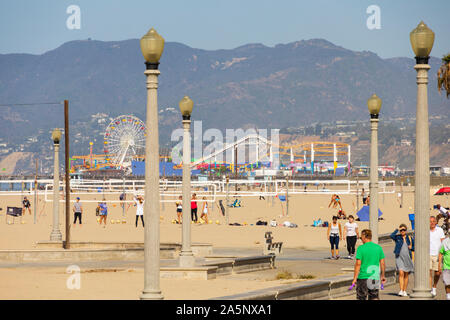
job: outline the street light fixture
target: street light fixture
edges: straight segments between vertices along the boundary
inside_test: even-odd
[[[145,196],[144,211],[146,223],[144,229],[144,288],[140,298],[144,300],[150,299],[155,300],[164,299],[160,287],[160,207],[159,176],[159,142],[158,119],[158,108],[157,99],[158,77],[160,73],[158,69],[159,63],[164,47],[164,39],[152,28],[140,40],[141,51],[145,59],[146,69],[145,74],[147,78],[146,82],[147,94],[146,127],[152,130],[152,134],[147,136],[146,140],[145,159]]]
[[[180,253],[179,266],[182,267],[192,267],[195,263],[195,259],[191,247],[191,221],[190,217],[191,211],[191,201],[190,203],[191,195],[191,173],[190,169],[191,157],[191,142],[190,131],[191,121],[190,119],[194,102],[186,95],[179,103],[180,110],[182,115],[183,133],[183,169],[182,192],[182,208],[183,212],[182,233],[182,249]]]
[[[50,238],[51,241],[62,241],[62,236],[61,232],[59,228],[59,182],[60,184],[59,175],[59,151],[61,136],[61,131],[58,129],[54,129],[52,133],[52,138],[54,145],[54,164],[53,199],[53,226]]]
[[[371,141],[370,164],[370,182],[369,187],[370,191],[369,218],[369,227],[372,232],[372,240],[374,243],[378,243],[378,131],[379,113],[382,105],[382,101],[375,93],[368,99],[367,103],[371,119],[370,118],[371,126]]]
[[[414,287],[410,298],[417,299],[433,299],[429,287],[429,261],[430,257],[429,220],[430,187],[429,166],[429,138],[427,84],[428,84],[429,56],[434,43],[434,33],[422,20],[417,27],[410,34],[410,39],[413,50],[415,54],[416,64],[414,68],[417,72],[417,86],[416,125],[416,149],[415,172],[415,192],[414,196],[415,210],[415,242]]]

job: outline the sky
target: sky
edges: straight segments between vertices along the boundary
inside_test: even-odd
[[[400,57],[414,57],[408,35],[422,19],[435,33],[435,42],[431,55],[439,58],[450,51],[450,0],[280,0],[166,0],[162,1],[140,0],[0,0],[0,54],[15,53],[41,54],[54,49],[69,41],[89,38],[104,41],[115,41],[141,38],[152,26],[169,42],[179,42],[194,48],[210,50],[231,49],[250,43],[261,43],[267,46],[316,38],[322,38],[342,47],[357,51],[371,51],[383,58]],[[79,6],[79,16],[74,16],[74,11],[66,12],[71,5]],[[379,20],[373,10],[366,11],[371,5],[379,9]]]

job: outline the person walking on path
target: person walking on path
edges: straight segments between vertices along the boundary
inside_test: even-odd
[[[367,196],[365,192],[364,188],[362,188],[361,195],[363,203],[363,205],[366,205]]]
[[[198,218],[197,215],[197,207],[196,194],[194,193],[191,200],[191,220],[197,223]]]
[[[82,216],[83,210],[81,202],[79,196],[78,198],[77,196],[76,201],[73,206],[74,218],[73,226],[75,227],[77,219],[78,218],[80,226],[81,228],[82,224]]]
[[[352,287],[356,285],[357,300],[379,300],[379,291],[380,279],[382,284],[386,283],[385,272],[385,256],[381,246],[372,242],[372,231],[368,229],[364,229],[361,233],[361,238],[363,245],[359,246],[356,253],[356,260],[354,270],[354,278],[352,283]]]
[[[107,206],[106,202],[103,202],[99,204],[100,212],[99,211],[100,217],[99,223],[101,226],[102,220],[104,223],[104,228],[106,227],[107,215],[108,214],[107,210]]]
[[[410,236],[406,234],[407,230],[407,226],[405,224],[401,224],[390,236],[390,237],[395,243],[394,253],[396,258],[396,267],[399,273],[399,280],[400,292],[397,294],[400,296],[407,297],[408,295],[406,291],[407,290],[409,274],[414,271],[414,266],[413,262],[414,254],[414,239]]]
[[[439,251],[441,247],[442,242],[445,237],[443,230],[437,225],[437,221],[435,217],[431,215],[430,220],[430,278],[431,294],[436,297],[436,287],[440,277],[440,271],[438,267],[438,261]]]
[[[338,222],[337,220],[338,220],[336,216],[333,216],[331,225],[329,224],[327,232],[327,238],[331,245],[331,259],[339,259],[339,241],[342,237],[342,233],[341,226]]]
[[[346,240],[347,244],[348,256],[348,258],[353,259],[353,258],[355,254],[355,247],[357,240],[359,236],[358,226],[354,221],[354,216],[349,214],[348,221],[344,226],[344,236],[343,236]]]
[[[206,201],[206,197],[203,197],[204,203],[203,201],[203,206],[201,216],[200,218],[204,220],[206,223],[207,224],[209,223],[208,218],[208,202]]]
[[[440,248],[439,255],[439,259],[438,268],[442,273],[443,281],[445,285],[446,295],[446,299],[450,301],[450,238],[446,238],[442,243],[441,250]]]
[[[140,216],[142,223],[143,228],[144,226],[144,220],[143,216],[144,212],[144,199],[140,196],[136,196],[134,200],[135,204],[136,208],[137,206],[136,213],[136,218],[135,222],[136,228],[138,225],[138,220]]]
[[[177,223],[180,224],[181,224],[182,210],[182,196],[179,196],[179,197],[175,204],[176,208],[177,216]]]

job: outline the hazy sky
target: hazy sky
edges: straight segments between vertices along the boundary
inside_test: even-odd
[[[270,46],[280,43],[287,43],[305,39],[322,38],[349,49],[361,51],[368,50],[376,53],[384,58],[403,56],[413,56],[409,41],[409,33],[422,19],[436,33],[436,37],[432,55],[438,57],[450,51],[450,0],[284,0],[166,0],[162,1],[141,0],[0,0],[0,53],[30,53],[39,54],[55,48],[68,41],[89,38],[106,41],[139,38],[152,26],[168,41],[180,42],[195,48],[208,49],[230,49],[249,43],[261,43]],[[77,5],[80,9],[80,29],[69,29],[65,23],[71,15],[65,12],[70,5]],[[380,7],[380,29],[368,30],[367,21],[373,13],[366,13],[367,8],[372,5]]]

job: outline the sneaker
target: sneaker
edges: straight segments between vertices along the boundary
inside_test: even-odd
[[[338,254],[336,257],[336,259],[337,261],[340,257]]]
[[[349,259],[353,259],[351,255],[347,255],[349,256],[347,258]]]
[[[432,288],[431,293],[434,298],[436,295],[436,288]]]
[[[406,291],[403,291],[402,297],[403,296],[404,297],[408,297],[408,295]]]
[[[399,291],[398,296],[403,296],[403,291]]]

